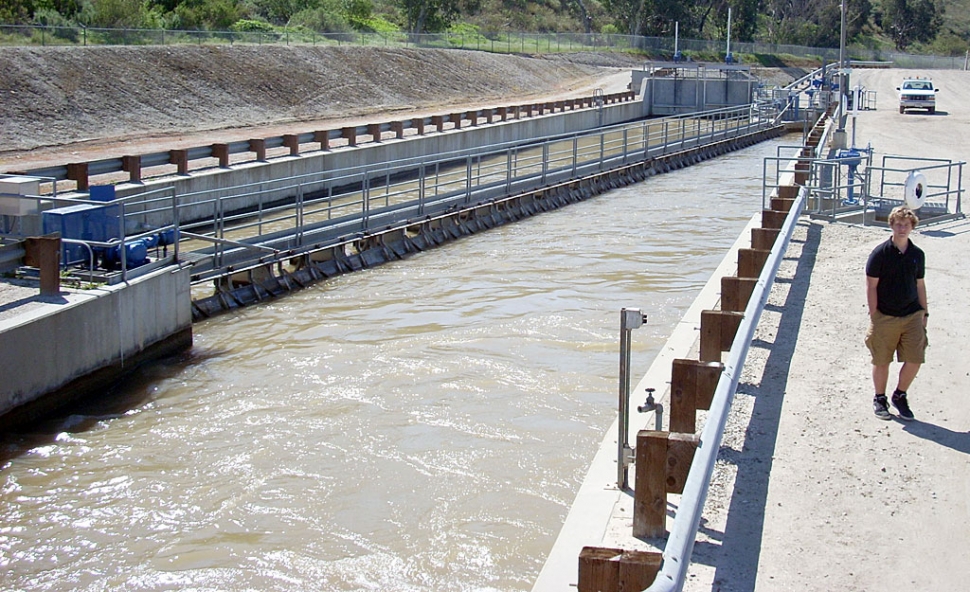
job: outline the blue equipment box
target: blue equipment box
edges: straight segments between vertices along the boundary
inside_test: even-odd
[[[123,231],[121,225],[121,206],[104,204],[80,204],[48,210],[42,213],[43,234],[59,233],[62,238],[103,242],[123,238]],[[69,265],[88,261],[88,250],[80,245],[62,243],[62,263]]]

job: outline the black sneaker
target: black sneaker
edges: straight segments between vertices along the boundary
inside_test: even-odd
[[[889,411],[887,397],[883,394],[881,395],[876,395],[873,400],[873,406],[876,417],[885,420],[889,420],[892,416]]]
[[[914,419],[914,416],[908,404],[907,397],[907,393],[897,390],[892,396],[891,402],[896,409],[900,418],[906,421],[910,421]]]

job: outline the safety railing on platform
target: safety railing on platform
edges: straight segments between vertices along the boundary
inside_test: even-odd
[[[494,145],[476,150],[442,155],[433,160],[411,159],[384,163],[377,166],[347,168],[192,194],[181,194],[177,199],[183,239],[193,241],[183,245],[183,252],[191,251],[195,262],[194,282],[221,276],[227,266],[237,267],[265,257],[268,252],[286,253],[315,248],[379,229],[455,209],[641,161],[744,135],[771,126],[773,119],[760,117],[757,110],[747,106],[691,115],[644,121],[570,136],[544,139],[526,144]],[[261,196],[278,195],[282,189],[294,197],[281,203]],[[146,217],[154,210],[145,209]]]
[[[713,395],[706,420],[685,482],[677,513],[664,548],[662,566],[648,592],[670,592],[682,590],[685,581],[710,483],[733,400],[751,343],[776,275],[805,204],[806,193],[803,187],[795,199],[752,291]]]

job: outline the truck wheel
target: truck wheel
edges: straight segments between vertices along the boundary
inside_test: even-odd
[[[900,114],[904,114],[905,112],[905,108],[901,106],[899,108],[899,112]]]
[[[932,107],[928,108],[928,113],[931,114],[935,114],[935,107]]]

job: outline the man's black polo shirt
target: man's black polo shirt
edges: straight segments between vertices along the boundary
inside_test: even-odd
[[[877,289],[877,309],[884,314],[900,317],[912,314],[922,309],[918,299],[917,280],[925,277],[925,253],[910,240],[906,252],[902,254],[890,239],[875,248],[870,255],[866,267],[866,276],[879,278]]]

